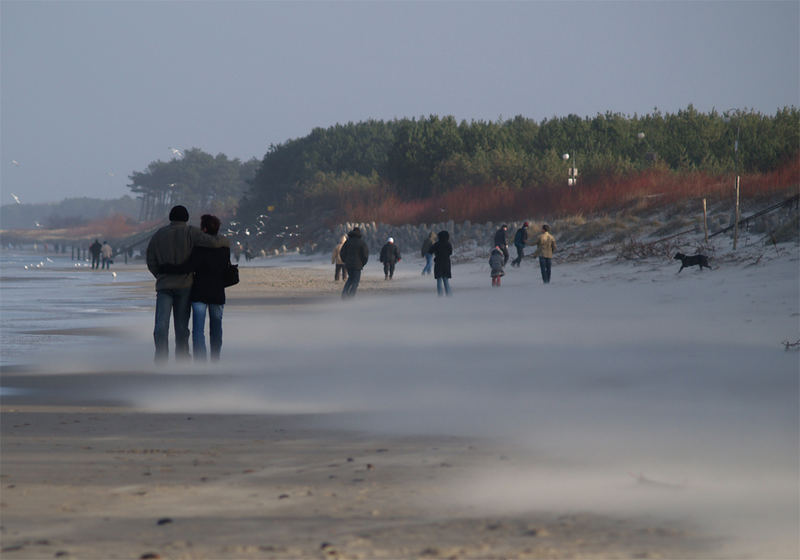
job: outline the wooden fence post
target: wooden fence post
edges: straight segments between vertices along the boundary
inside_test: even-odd
[[[707,214],[707,202],[706,198],[703,198],[703,220],[705,240],[705,243],[708,244],[708,237]]]
[[[738,174],[736,178],[735,191],[735,217],[734,232],[733,249],[736,250],[737,249],[738,235],[738,229],[740,214],[740,192],[739,177]]]

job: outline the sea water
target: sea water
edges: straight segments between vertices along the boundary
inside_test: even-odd
[[[104,329],[111,330],[122,312],[149,309],[152,305],[152,298],[134,289],[125,286],[148,279],[151,275],[140,265],[113,264],[110,270],[92,270],[89,261],[73,260],[69,255],[3,251],[0,255],[0,366],[24,366],[36,361],[42,352],[49,353],[74,346],[77,337],[91,349],[92,344],[103,345]]]

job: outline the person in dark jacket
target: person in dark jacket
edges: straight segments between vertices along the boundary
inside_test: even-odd
[[[429,251],[434,257],[434,276],[437,281],[437,292],[439,296],[443,296],[443,288],[446,295],[450,296],[451,292],[449,282],[451,275],[451,262],[450,260],[453,250],[450,240],[449,231],[443,230],[438,233],[436,242],[431,247]]]
[[[362,268],[368,263],[369,250],[361,234],[360,228],[354,227],[348,234],[348,240],[345,242],[340,251],[340,256],[347,270],[348,276],[342,292],[342,298],[347,299],[355,296],[360,280]]]
[[[230,247],[229,240],[222,236],[210,236],[196,227],[188,225],[189,215],[188,211],[184,206],[178,205],[171,209],[169,216],[170,224],[158,230],[151,238],[146,251],[146,261],[148,269],[156,278],[156,302],[154,336],[156,362],[164,362],[168,357],[168,339],[170,316],[172,314],[175,331],[175,355],[177,359],[189,359],[189,322],[191,310],[190,298],[194,275],[190,272],[168,273],[160,271],[161,266],[170,264],[179,265],[188,260],[194,247]]]
[[[193,247],[190,258],[181,265],[161,265],[160,270],[167,273],[193,272],[193,281],[190,294],[192,314],[192,342],[193,356],[196,361],[206,361],[207,355],[205,332],[205,318],[208,313],[209,322],[210,356],[215,361],[220,359],[222,343],[222,322],[225,299],[224,274],[230,263],[230,247],[209,248],[211,247]],[[206,214],[201,217],[201,230],[209,235],[217,236],[220,226],[220,220],[215,216]]]
[[[494,239],[494,246],[500,247],[504,257],[504,267],[506,263],[507,264],[509,257],[507,237],[507,233],[508,227],[505,223],[496,231]]]
[[[433,255],[429,251],[432,245],[436,242],[437,238],[436,234],[432,231],[430,234],[424,241],[421,249],[422,257],[426,259],[426,263],[422,271],[422,275],[431,274],[432,272]]]
[[[518,256],[512,261],[511,265],[519,267],[524,256],[524,248],[527,243],[528,237],[528,231],[529,223],[525,221],[522,226],[516,232],[514,238],[514,245]]]
[[[383,263],[384,267],[385,280],[392,279],[396,263],[401,260],[401,255],[399,249],[395,244],[393,238],[389,237],[386,244],[382,247],[379,260]]]
[[[100,264],[100,256],[102,248],[102,245],[97,238],[90,246],[89,249],[92,259],[91,264],[91,268],[94,270],[99,268]]]

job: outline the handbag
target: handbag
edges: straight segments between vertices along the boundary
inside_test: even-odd
[[[224,287],[229,287],[239,283],[239,272],[238,265],[234,265],[229,263],[223,274],[223,283]]]

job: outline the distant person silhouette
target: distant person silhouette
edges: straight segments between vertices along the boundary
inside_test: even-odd
[[[421,249],[422,256],[426,259],[426,263],[422,271],[422,275],[428,274],[432,273],[433,256],[429,251],[432,245],[436,242],[437,238],[436,234],[432,231],[430,234],[423,242]]]
[[[335,281],[339,281],[340,274],[343,281],[347,281],[347,269],[340,253],[343,246],[348,239],[348,235],[343,235],[338,244],[334,247],[332,255],[331,262],[335,267],[335,273],[334,277]]]
[[[541,273],[544,284],[550,284],[552,256],[556,249],[556,243],[554,237],[549,233],[550,228],[546,223],[542,227],[542,233],[538,238],[536,254],[539,258]]]
[[[450,297],[451,291],[449,281],[451,277],[451,262],[450,258],[453,251],[452,245],[449,240],[450,236],[448,231],[444,230],[438,233],[437,240],[428,251],[434,256],[434,276],[437,281],[437,293],[440,297],[444,294]]]
[[[348,276],[342,291],[342,298],[347,299],[355,296],[360,282],[361,274],[363,267],[367,264],[369,255],[369,250],[365,241],[363,240],[360,228],[354,227],[348,234],[348,239],[343,245],[340,251],[341,259],[345,264]]]
[[[102,265],[102,269],[110,269],[110,267],[113,262],[113,250],[110,244],[106,241],[104,241],[101,249]]]
[[[401,260],[401,255],[399,249],[395,243],[393,238],[389,237],[386,243],[382,248],[380,252],[380,262],[383,262],[384,268],[385,280],[389,280],[393,278],[396,263]]]
[[[102,247],[102,245],[97,238],[90,246],[89,249],[92,259],[91,264],[91,268],[94,270],[98,269],[100,265],[100,258]]]

